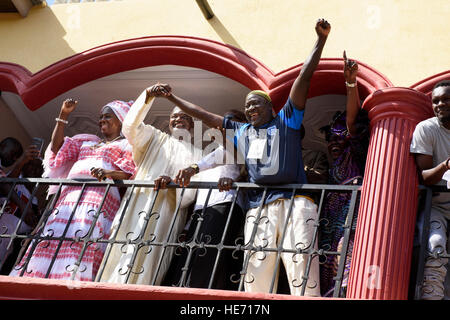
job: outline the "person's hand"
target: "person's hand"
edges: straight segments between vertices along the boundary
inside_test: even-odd
[[[152,97],[167,97],[171,96],[171,88],[168,84],[164,84],[158,83],[146,89],[147,98]]]
[[[31,145],[30,144],[22,155],[19,161],[24,165],[25,164],[34,159],[38,158],[40,154],[40,152],[36,145],[32,144]]]
[[[191,177],[195,175],[196,174],[195,169],[191,167],[187,167],[187,168],[180,170],[175,178],[174,183],[179,185],[181,187],[185,187],[189,185]]]
[[[99,181],[102,181],[108,179],[106,178],[111,178],[111,175],[112,171],[101,168],[96,168],[94,167],[90,169],[90,174],[94,177]]]
[[[63,115],[67,117],[67,116],[75,110],[78,103],[78,101],[71,98],[67,98],[69,99],[64,100],[62,105],[60,115]]]
[[[317,35],[322,38],[326,38],[328,35],[331,29],[331,25],[324,19],[322,18],[317,20],[315,28]]]
[[[228,191],[231,189],[233,182],[233,178],[223,177],[219,179],[218,184],[218,188],[220,192],[224,191]]]
[[[168,176],[161,176],[154,180],[154,190],[162,189],[166,189],[168,184],[173,180]]]
[[[450,157],[448,157],[444,162],[447,170],[450,170]]]
[[[345,49],[343,53],[344,65],[344,75],[346,82],[351,84],[356,82],[357,75],[358,71],[358,65],[356,61],[347,59],[346,53]]]

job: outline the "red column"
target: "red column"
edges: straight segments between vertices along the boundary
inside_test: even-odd
[[[402,88],[387,88],[376,91],[368,96],[363,106],[369,113],[371,124],[371,138],[362,190],[352,262],[349,278],[348,298],[393,300],[394,299],[407,299],[413,239],[417,208],[418,180],[414,160],[409,151],[412,134],[417,123],[434,115],[432,111],[430,99],[426,95],[412,89]]]

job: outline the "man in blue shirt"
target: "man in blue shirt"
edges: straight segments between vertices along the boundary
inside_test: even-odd
[[[307,183],[303,165],[301,149],[301,125],[311,78],[319,62],[321,54],[331,28],[330,24],[325,19],[319,19],[316,24],[317,40],[299,75],[293,83],[287,102],[278,114],[274,115],[271,97],[263,91],[257,90],[251,91],[246,97],[244,110],[248,123],[238,123],[210,112],[173,94],[169,84],[157,84],[148,88],[149,94],[166,98],[187,113],[201,120],[209,127],[230,130],[236,147],[244,159],[250,182],[267,185],[296,184]],[[270,292],[276,292],[277,280],[276,264],[277,260],[276,249],[281,247],[291,252],[281,252],[281,257],[287,273],[291,294],[302,295],[302,288],[307,296],[320,296],[320,291],[318,258],[312,258],[309,273],[305,274],[308,257],[306,251],[317,247],[317,243],[313,243],[314,226],[318,218],[317,208],[312,199],[299,193],[294,196],[292,210],[289,210],[292,194],[291,189],[254,189],[249,191],[249,209],[246,216],[245,229],[245,243],[247,247],[247,263],[244,284],[246,292]]]

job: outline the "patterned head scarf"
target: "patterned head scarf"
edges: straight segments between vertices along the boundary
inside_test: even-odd
[[[114,101],[107,103],[101,110],[102,113],[104,109],[108,107],[112,109],[115,114],[122,123],[124,119],[134,101],[129,101],[127,102],[119,100],[114,100]]]
[[[330,141],[331,137],[335,135],[344,138],[348,136],[348,132],[346,122],[346,112],[341,112],[339,111],[335,113],[335,114],[329,125],[327,125],[319,129],[324,133],[325,133],[325,139],[326,141]]]
[[[344,112],[340,114],[335,116],[331,124],[330,131],[331,135],[336,135],[344,137],[347,136],[348,132],[346,121],[346,112]]]

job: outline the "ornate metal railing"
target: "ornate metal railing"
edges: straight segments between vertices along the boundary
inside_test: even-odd
[[[292,212],[294,197],[289,200],[289,211],[282,225],[278,246],[254,245],[255,231],[245,243],[241,233],[236,235],[232,242],[223,241],[231,225],[231,213],[227,219],[219,243],[210,243],[207,238],[198,237],[199,227],[203,220],[202,214],[197,214],[197,226],[192,237],[183,237],[183,234],[176,235],[176,241],[170,241],[170,233],[174,230],[173,226],[179,214],[183,193],[187,189],[209,189],[207,201],[212,190],[217,188],[216,183],[194,182],[182,190],[170,223],[169,233],[158,238],[157,235],[144,236],[144,232],[133,238],[119,237],[114,232],[108,237],[101,235],[95,235],[96,222],[99,218],[108,195],[114,187],[130,190],[122,196],[122,205],[115,218],[120,224],[126,214],[136,214],[145,215],[146,224],[150,218],[158,219],[158,213],[151,210],[160,192],[155,191],[149,211],[143,211],[144,208],[137,208],[133,213],[127,208],[135,188],[154,188],[154,182],[126,180],[128,181],[100,182],[93,180],[42,179],[19,179],[1,178],[0,184],[10,186],[5,198],[10,199],[14,188],[19,185],[28,185],[32,196],[38,195],[38,190],[52,186],[57,188],[56,195],[47,201],[37,224],[32,231],[22,233],[18,232],[25,219],[27,210],[31,205],[29,201],[24,211],[18,214],[17,225],[12,229],[3,226],[0,230],[0,239],[9,251],[13,249],[12,258],[1,259],[2,274],[7,274],[15,268],[20,276],[28,275],[27,265],[34,250],[39,243],[51,241],[58,243],[54,253],[58,251],[63,241],[69,241],[74,246],[82,246],[76,263],[65,268],[72,274],[72,279],[77,279],[76,275],[84,272],[82,262],[89,246],[95,245],[102,248],[103,259],[94,281],[100,281],[113,246],[135,245],[140,248],[147,247],[149,253],[152,248],[160,247],[166,255],[176,253],[172,256],[175,260],[179,251],[184,251],[185,259],[178,270],[180,274],[179,280],[175,285],[182,287],[186,285],[187,267],[196,250],[204,252],[211,250],[216,254],[211,274],[205,274],[209,281],[208,288],[214,288],[214,280],[221,272],[218,262],[220,257],[225,251],[232,252],[232,258],[237,260],[240,266],[238,272],[226,280],[235,285],[235,290],[243,291],[249,261],[253,254],[262,253],[261,264],[269,255],[275,256],[276,267],[271,274],[265,276],[272,293],[284,293],[281,273],[278,291],[275,283],[282,266],[282,255],[290,255],[294,261],[300,254],[307,258],[303,277],[294,285],[301,288],[301,296],[305,293],[312,261],[317,258],[322,265],[329,256],[340,257],[335,278],[335,285],[332,291],[332,297],[346,297],[342,285],[352,230],[356,224],[360,185],[337,186],[331,185],[315,185],[311,184],[270,186],[247,183],[234,183],[232,188],[237,191],[230,207],[230,214],[237,205],[237,197],[250,189],[261,189],[264,199],[269,189],[278,189],[307,192],[313,196],[318,207],[319,219],[304,222],[311,224],[313,229],[312,244],[319,243],[319,245],[284,247],[282,241],[286,235],[287,222],[293,219]],[[72,213],[79,204],[83,192],[90,187],[102,187],[104,191],[98,211],[92,214],[92,223],[88,231],[83,234],[75,232],[71,237],[65,230],[60,236],[44,231],[49,218],[54,217],[57,198],[65,186],[78,186],[81,190]],[[333,250],[328,246],[320,246],[322,227],[330,222],[323,215],[326,199],[330,193],[348,194],[349,204],[347,218],[341,226],[344,230],[341,250]],[[123,273],[127,275],[125,283],[130,283],[129,279],[133,272],[147,272],[140,266],[133,265],[136,249]],[[254,219],[255,225],[266,222],[260,207]],[[49,277],[56,258],[55,253],[44,277]],[[157,272],[148,285],[161,285]],[[6,200],[0,206],[0,220],[5,214]],[[161,260],[155,265],[158,271],[161,266]],[[171,183],[167,188],[180,188]],[[7,260],[15,263],[6,264]]]
[[[413,267],[413,271],[411,285],[413,286],[409,297],[420,301],[423,293],[431,294],[434,289],[429,287],[425,288],[424,285],[424,270],[426,262],[428,258],[433,258],[435,261],[440,260],[443,265],[433,265],[434,268],[438,268],[444,265],[448,269],[448,260],[450,256],[448,252],[448,248],[441,248],[437,251],[431,252],[428,246],[428,240],[430,232],[430,228],[432,223],[431,218],[432,196],[436,193],[449,193],[450,190],[443,186],[433,186],[431,187],[419,186],[420,193],[416,229],[414,242]],[[449,233],[447,228],[445,231],[448,240]],[[450,284],[445,283],[445,287]],[[448,291],[449,287],[444,289]]]

